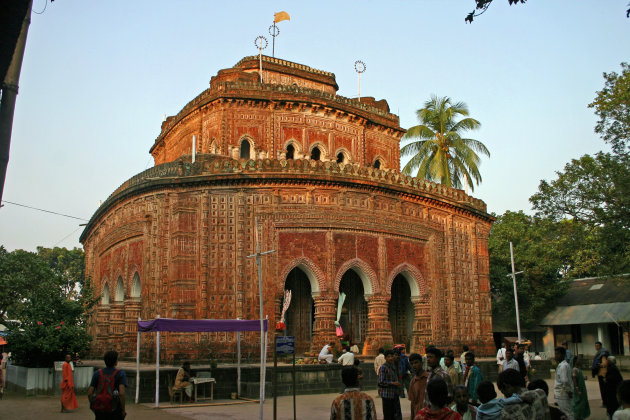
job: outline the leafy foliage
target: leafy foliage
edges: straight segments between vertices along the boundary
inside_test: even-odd
[[[538,216],[547,217],[555,221],[570,218],[577,223],[582,223],[592,236],[591,255],[599,267],[591,274],[600,275],[624,273],[630,270],[630,158],[626,155],[617,156],[600,152],[594,156],[586,155],[577,160],[573,160],[566,165],[563,172],[557,172],[558,178],[550,182],[541,181],[538,192],[531,197],[530,201]]]
[[[508,212],[498,217],[492,228],[489,239],[490,269],[493,315],[510,320],[515,320],[513,283],[510,274],[512,272],[509,247],[509,241],[513,243],[514,251],[515,269],[524,273],[517,275],[517,286],[521,323],[522,327],[530,327],[536,324],[560,296],[564,294],[568,286],[566,278],[579,274],[574,265],[575,258],[579,255],[575,251],[581,248],[582,240],[589,236],[580,224],[569,221],[556,222],[527,215],[521,211],[517,212]]]
[[[595,132],[601,135],[604,141],[608,143],[612,146],[614,152],[619,155],[626,154],[630,151],[630,65],[627,63],[621,63],[622,71],[620,75],[615,72],[607,73],[603,73],[605,84],[604,88],[600,91],[598,91],[595,100],[587,106],[595,109],[595,114],[600,118],[595,127]]]
[[[50,366],[54,360],[62,360],[66,353],[79,353],[88,349],[91,338],[87,332],[89,316],[96,300],[89,280],[84,281],[82,287],[78,288],[79,279],[71,276],[82,272],[83,251],[77,249],[73,250],[37,248],[40,255],[22,250],[17,250],[10,253],[0,246],[0,284],[7,287],[2,287],[3,311],[10,320],[5,322],[8,328],[7,340],[11,348],[15,363],[26,366]]]
[[[465,21],[467,23],[473,23],[474,18],[484,13],[489,7],[492,4],[493,0],[475,0],[476,8],[466,16]],[[523,4],[528,0],[507,0],[509,5]],[[630,7],[626,11],[626,17],[630,19]],[[630,6],[630,2],[628,5]]]
[[[417,110],[417,116],[421,124],[410,128],[404,136],[402,140],[419,139],[404,145],[401,149],[401,156],[412,156],[411,160],[405,165],[402,172],[408,175],[417,170],[416,176],[441,183],[451,187],[459,188],[463,187],[462,178],[474,190],[474,182],[481,183],[481,176],[478,169],[481,161],[478,153],[490,156],[489,150],[478,140],[461,137],[463,132],[478,129],[480,125],[479,121],[469,117],[469,110],[464,102],[451,103],[451,98],[432,96],[430,100],[424,103],[424,108]],[[468,118],[458,119],[463,116]]]

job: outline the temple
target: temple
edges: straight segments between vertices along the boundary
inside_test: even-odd
[[[258,56],[241,59],[233,68],[221,70],[210,81],[211,86],[162,123],[161,132],[150,149],[156,165],[124,182],[96,211],[80,237],[86,251],[86,272],[101,297],[91,329],[95,354],[112,347],[131,357],[135,352],[137,318],[224,319],[259,319],[258,276],[254,258],[257,238],[263,250],[276,250],[262,257],[263,309],[272,324],[279,320],[285,288],[293,292],[286,318],[286,334],[296,337],[297,353],[318,352],[324,342],[334,341],[339,293],[347,295],[337,321],[365,356],[387,343],[402,343],[419,352],[427,343],[450,348],[465,343],[483,355],[493,351],[487,239],[493,219],[483,202],[458,190],[400,174],[399,141],[405,131],[385,101],[363,96],[359,100],[339,96],[334,74],[276,58],[262,56],[262,82]],[[234,353],[236,337],[223,333],[184,334],[171,332],[162,336],[163,359],[206,359],[209,353]],[[143,357],[151,357],[154,344],[147,340],[142,347]],[[255,353],[258,343],[253,338],[250,350]]]

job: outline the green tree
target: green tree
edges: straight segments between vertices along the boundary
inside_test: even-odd
[[[34,253],[18,250],[9,253],[0,246],[0,283],[9,287],[11,295],[16,298],[5,307],[7,330],[7,341],[10,343],[15,363],[26,366],[50,366],[54,360],[62,360],[66,352],[82,352],[88,349],[91,338],[87,332],[88,320],[96,301],[90,281],[86,280],[81,287],[76,286],[76,279],[69,277],[68,273],[73,271],[74,265],[61,263],[51,268],[46,258]],[[49,256],[56,253],[40,247],[39,252]],[[57,250],[58,255],[66,254],[64,250]],[[75,255],[79,250],[69,251]]]
[[[595,109],[595,114],[600,118],[595,127],[595,132],[601,135],[604,141],[610,144],[614,152],[619,155],[626,154],[630,151],[630,65],[627,63],[621,63],[622,70],[620,75],[615,72],[607,73],[603,73],[605,84],[604,88],[598,92],[593,102],[587,106]]]
[[[538,192],[531,197],[530,201],[538,216],[557,221],[568,219],[583,225],[592,239],[588,244],[592,258],[596,258],[597,268],[591,275],[606,275],[624,273],[630,271],[630,157],[626,155],[613,155],[601,152],[593,156],[585,155],[568,163],[562,172],[557,172],[557,178],[551,182],[541,181]]]
[[[580,251],[583,241],[588,240],[588,232],[578,223],[571,221],[558,222],[527,215],[521,211],[517,212],[508,211],[498,217],[491,230],[489,238],[490,272],[493,315],[506,318],[515,323],[515,315],[513,285],[511,275],[511,265],[509,243],[513,242],[515,266],[516,270],[524,273],[517,275],[517,286],[521,324],[524,328],[534,326],[545,315],[559,297],[564,294],[568,286],[567,279],[582,274],[593,268],[584,260],[582,266],[576,267],[575,260],[581,256]]]
[[[403,173],[410,175],[417,170],[416,176],[441,183],[450,187],[461,188],[463,179],[474,191],[474,182],[481,183],[481,176],[479,172],[480,158],[478,153],[491,156],[484,144],[477,140],[461,137],[465,131],[478,129],[480,125],[479,121],[469,117],[469,110],[464,102],[451,103],[451,98],[432,96],[430,100],[424,103],[424,108],[417,110],[417,116],[421,124],[410,128],[404,136],[403,140],[418,139],[405,145],[401,149],[401,156],[413,156],[403,169]]]

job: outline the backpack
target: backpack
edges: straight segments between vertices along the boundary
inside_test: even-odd
[[[95,395],[91,402],[90,407],[92,411],[102,413],[111,413],[119,411],[120,407],[120,399],[118,392],[115,388],[115,378],[119,371],[120,370],[115,370],[111,375],[107,375],[103,372],[103,368],[98,370],[99,376],[95,393]]]

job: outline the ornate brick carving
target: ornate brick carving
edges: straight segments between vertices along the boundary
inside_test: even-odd
[[[413,319],[393,325],[413,325],[404,334],[417,352],[426,344],[454,345],[462,341],[475,344],[477,352],[488,351],[492,347],[487,240],[492,220],[483,202],[457,190],[399,173],[399,141],[404,131],[384,100],[341,98],[333,74],[275,58],[264,57],[265,83],[259,83],[257,57],[247,57],[230,69],[222,70],[212,79],[210,87],[165,121],[151,151],[157,165],[123,182],[95,213],[80,238],[86,250],[86,272],[101,293],[109,287],[110,304],[99,304],[92,329],[95,354],[116,346],[124,356],[133,356],[136,318],[259,318],[258,276],[255,261],[247,256],[256,252],[255,221],[259,223],[261,249],[277,251],[262,258],[263,312],[274,326],[281,309],[282,296],[290,272],[297,267],[304,274],[294,282],[310,282],[313,308],[307,292],[302,293],[300,319],[312,339],[297,346],[318,352],[325,342],[334,340],[340,280],[351,269],[359,274],[365,294],[354,298],[353,308],[341,314],[340,322],[358,322],[352,327],[364,354],[373,354],[378,347],[393,340],[389,316],[394,280],[401,273],[410,284]],[[233,352],[235,336],[226,332],[199,335],[163,334],[163,357],[206,358],[201,342],[218,342],[226,353]],[[142,340],[142,357],[153,356],[154,338],[148,336]],[[131,296],[135,273],[140,278],[141,298]],[[115,301],[118,278],[123,279],[123,296]],[[192,135],[197,136],[195,164],[191,162]],[[242,147],[249,147],[249,155],[240,160]],[[321,158],[310,155],[318,146]],[[344,153],[343,162],[337,163],[337,153]],[[256,341],[254,332],[242,337]],[[243,350],[255,354],[258,346]],[[380,159],[380,170],[371,166]]]

